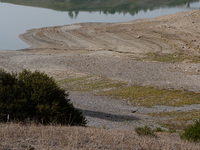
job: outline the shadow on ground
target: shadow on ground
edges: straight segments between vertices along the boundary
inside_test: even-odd
[[[83,115],[88,116],[95,118],[97,118],[111,121],[120,122],[126,121],[141,120],[138,118],[133,116],[123,115],[111,114],[102,112],[92,111],[88,110],[80,109],[83,113]]]

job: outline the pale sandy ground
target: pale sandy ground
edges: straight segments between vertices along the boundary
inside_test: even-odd
[[[20,71],[23,69],[37,70],[44,71],[57,79],[65,78],[69,75],[82,75],[99,76],[126,82],[130,84],[149,85],[164,88],[171,88],[181,90],[183,89],[196,92],[200,91],[200,63],[190,63],[186,60],[180,63],[171,62],[167,63],[155,62],[144,59],[148,53],[162,54],[171,53],[176,57],[180,52],[191,57],[200,56],[200,10],[195,11],[181,12],[177,14],[163,16],[152,19],[141,19],[128,22],[107,24],[103,23],[85,23],[63,26],[34,29],[29,30],[19,37],[31,46],[30,48],[16,51],[0,50],[0,67],[8,71]],[[114,129],[129,129],[140,125],[149,124],[154,126],[154,119],[146,116],[131,113],[132,110],[137,110],[141,112],[147,112],[173,110],[185,110],[200,109],[197,105],[184,107],[174,108],[162,106],[157,106],[151,110],[144,108],[137,108],[119,100],[114,100],[107,97],[97,97],[90,93],[83,93],[71,92],[71,98],[76,107],[81,108],[89,121],[88,126],[103,127]],[[103,103],[101,102],[106,102],[106,107],[100,107]],[[99,106],[98,109],[94,106]]]

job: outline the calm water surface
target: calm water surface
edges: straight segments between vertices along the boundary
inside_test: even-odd
[[[44,27],[70,24],[84,22],[121,22],[128,21],[141,18],[151,18],[166,14],[171,14],[176,13],[182,11],[186,11],[194,9],[199,9],[199,2],[190,3],[190,8],[184,6],[170,7],[161,7],[150,11],[149,9],[144,11],[143,10],[139,11],[135,14],[125,13],[117,13],[111,14],[98,11],[89,12],[87,11],[80,11],[76,17],[75,12],[57,11],[49,9],[33,7],[17,5],[5,3],[0,3],[0,49],[4,49],[13,50],[21,49],[29,47],[26,43],[22,42],[18,37],[19,34],[23,33],[28,29]]]

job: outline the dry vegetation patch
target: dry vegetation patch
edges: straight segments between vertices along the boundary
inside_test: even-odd
[[[151,87],[142,86],[134,85],[136,86],[131,86],[126,83],[114,80],[106,79],[108,78],[94,77],[87,76],[83,77],[79,77],[77,78],[72,77],[68,77],[65,79],[63,79],[56,82],[62,87],[69,91],[95,92],[96,95],[99,95],[110,96],[116,99],[121,99],[125,100],[130,101],[133,106],[142,106],[151,107],[157,105],[175,106],[179,106],[195,104],[199,104],[200,102],[200,94],[186,91],[181,91],[170,89],[162,89]]]
[[[114,89],[120,87],[121,87],[126,84],[118,81],[110,80],[106,78],[98,77],[87,76],[81,77],[72,77],[68,76],[67,78],[57,81],[57,82],[60,86],[64,88],[68,91],[77,91],[86,92],[97,91],[95,90],[100,91],[108,89]]]
[[[171,128],[174,129],[182,130],[188,126],[189,125],[193,125],[195,120],[199,119],[200,117],[200,111],[198,110],[189,110],[191,111],[179,112],[181,111],[176,112],[178,111],[167,112],[153,113],[147,114],[149,115],[156,118],[157,122],[161,124],[165,127]]]
[[[71,127],[55,125],[47,126],[37,125],[31,124],[27,125],[15,124],[11,123],[5,124],[0,123],[0,129],[0,149],[18,149],[22,150],[29,149],[33,150],[36,149],[83,149],[122,149],[147,150],[152,149],[156,150],[167,149],[179,149],[196,150],[200,148],[200,145],[198,144],[181,141],[178,134],[160,133],[157,134],[157,139],[150,136],[140,136],[136,135],[134,131],[128,130],[111,130],[91,128],[81,127]]]
[[[132,105],[137,106],[142,106],[151,107],[157,105],[177,106],[182,106],[188,104],[186,105],[195,104],[199,104],[200,102],[200,95],[195,93],[183,91],[170,90],[154,88],[152,87],[136,86],[133,86],[129,87],[123,87],[116,89],[104,92],[103,92],[100,94],[112,96],[115,98],[125,99],[130,101]]]
[[[167,63],[174,62],[184,62],[182,61],[187,60],[188,63],[199,63],[200,61],[200,56],[191,56],[190,54],[186,54],[188,53],[181,51],[183,52],[179,51],[181,52],[169,53],[160,54],[158,53],[147,53],[145,57],[141,59],[136,59],[139,60],[147,60],[151,61],[164,62],[169,62]]]

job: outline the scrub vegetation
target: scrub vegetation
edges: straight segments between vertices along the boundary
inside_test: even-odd
[[[4,70],[0,70],[0,121],[3,122],[9,121],[20,122],[34,121],[37,123],[48,124],[53,123],[65,125],[86,125],[86,121],[80,110],[74,108],[73,104],[69,101],[71,100],[67,98],[69,94],[66,94],[64,90],[59,87],[52,78],[48,77],[46,74],[36,71],[32,73],[32,72],[25,70],[19,73],[20,74],[8,73]]]

